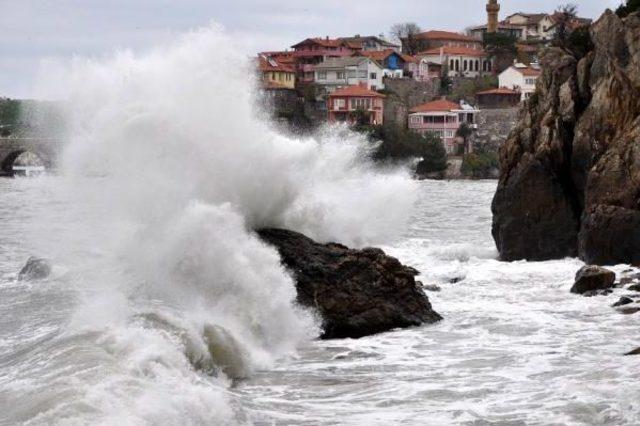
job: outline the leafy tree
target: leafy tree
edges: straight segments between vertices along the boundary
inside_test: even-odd
[[[395,24],[391,27],[390,32],[392,38],[402,44],[403,53],[410,55],[414,55],[421,51],[422,43],[419,39],[418,35],[421,33],[420,27],[416,24],[412,22],[408,22],[402,23]]]
[[[449,95],[453,82],[449,76],[449,68],[447,64],[442,65],[442,74],[440,80],[440,95],[445,96]]]
[[[568,39],[567,45],[567,49],[573,53],[575,57],[579,59],[587,55],[590,51],[594,49],[593,43],[588,26],[582,26],[573,31],[570,35]]]
[[[424,135],[415,132],[411,130],[405,129],[396,124],[387,124],[380,126],[359,127],[359,131],[367,131],[370,142],[379,144],[373,156],[376,161],[394,161],[415,158],[420,159],[417,169],[418,173],[423,174],[435,172],[441,172],[447,168],[447,154],[441,139],[439,137],[428,134]]]
[[[517,43],[517,37],[513,35],[497,32],[495,33],[485,33],[483,37],[483,45],[490,58],[494,59],[495,67],[496,72],[500,73],[513,64],[514,59],[516,59],[518,54],[516,43]]]
[[[466,153],[468,151],[469,137],[472,135],[473,131],[471,127],[466,123],[462,123],[456,132],[456,136],[462,138],[463,140],[463,150],[462,154]]]
[[[496,152],[485,150],[482,150],[467,154],[463,157],[463,161],[461,171],[464,176],[472,177],[478,179],[491,177],[493,172],[498,169],[499,165],[498,156]]]
[[[555,34],[553,42],[553,45],[559,47],[567,47],[570,34],[571,34],[571,24],[576,18],[578,9],[577,5],[571,3],[561,6],[556,10],[555,17]]]
[[[627,0],[625,4],[621,4],[616,11],[617,15],[621,17],[625,17],[634,12],[640,11],[640,0]]]

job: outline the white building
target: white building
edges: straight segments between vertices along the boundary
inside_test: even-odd
[[[527,66],[520,64],[516,64],[508,68],[499,75],[499,86],[510,89],[520,91],[522,95],[521,100],[526,100],[535,92],[537,80],[541,74],[540,69]]]
[[[554,37],[555,31],[554,27],[555,23],[551,15],[544,13],[539,13],[533,14],[520,12],[507,17],[503,22],[510,25],[521,27],[524,31],[524,40],[537,40],[546,41],[550,40]]]
[[[448,76],[453,77],[468,77],[472,78],[484,75],[492,71],[492,63],[487,54],[484,50],[460,47],[443,46],[445,47],[436,48],[423,52],[418,55],[428,63],[429,62],[446,66],[448,70]]]
[[[324,88],[327,94],[331,93],[337,89],[348,86],[359,85],[374,91],[384,89],[383,76],[384,78],[384,68],[377,62],[365,57],[360,56],[356,57],[330,58],[315,66],[314,83]]]

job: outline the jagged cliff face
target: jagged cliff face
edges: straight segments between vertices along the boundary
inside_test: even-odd
[[[590,28],[594,48],[587,55],[579,60],[562,49],[554,48],[549,50],[542,60],[543,72],[538,84],[538,92],[521,111],[519,122],[500,152],[501,178],[493,203],[493,235],[502,258],[506,260],[526,259],[541,260],[577,255],[590,264],[640,263],[640,16],[636,13],[622,20],[609,10]]]

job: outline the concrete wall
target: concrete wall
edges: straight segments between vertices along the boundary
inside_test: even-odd
[[[509,108],[505,109],[490,109],[482,110],[476,116],[476,122],[478,129],[472,134],[471,141],[475,150],[482,148],[497,151],[501,145],[505,142],[510,133],[515,127],[518,115],[519,108]]]
[[[420,82],[411,78],[393,79],[385,78],[385,85],[384,116],[384,123],[390,123],[394,122],[402,127],[407,127],[408,111],[415,106],[431,101],[436,98],[440,85],[440,79],[436,79],[426,82]]]

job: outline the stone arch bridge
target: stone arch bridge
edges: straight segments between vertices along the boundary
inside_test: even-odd
[[[42,161],[46,169],[50,170],[56,168],[59,157],[62,147],[62,139],[44,138],[10,137],[8,138],[0,138],[0,174],[7,175],[14,175],[13,167],[15,160],[22,154],[26,152],[30,152],[38,156]]]

